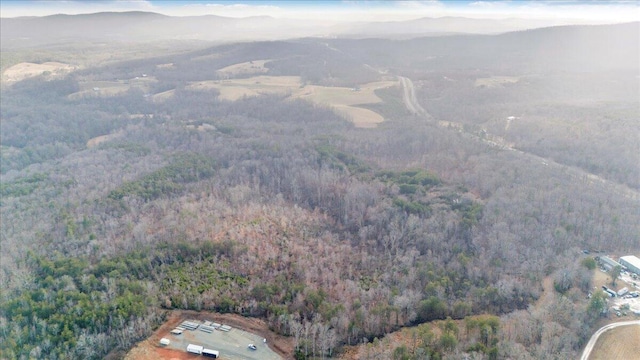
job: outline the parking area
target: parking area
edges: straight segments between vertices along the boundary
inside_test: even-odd
[[[219,359],[238,360],[258,360],[262,359],[267,360],[278,360],[282,359],[279,355],[270,349],[260,336],[228,326],[195,320],[187,320],[178,326],[165,334],[158,334],[171,342],[167,345],[158,345],[166,348],[185,352],[189,344],[203,346],[204,348],[218,351],[220,355]],[[255,349],[248,348],[250,344],[255,344]]]

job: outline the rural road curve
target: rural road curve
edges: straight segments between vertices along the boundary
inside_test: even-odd
[[[484,138],[473,133],[463,131],[463,123],[447,122],[451,124],[456,124],[457,131],[462,132],[466,135],[493,147],[516,152],[531,157],[536,161],[545,165],[558,167],[570,176],[577,181],[586,182],[591,186],[604,188],[619,195],[635,200],[640,199],[640,192],[625,185],[611,180],[609,180],[578,167],[559,163],[550,158],[541,157],[531,152],[525,152],[516,148],[501,137],[485,133]],[[421,115],[427,117],[431,116],[418,102],[414,85],[411,79],[401,76],[397,76],[403,88],[403,100],[406,107],[409,111],[415,115]],[[446,128],[448,126],[440,125]]]
[[[605,332],[611,329],[622,326],[635,325],[640,326],[640,320],[631,321],[619,322],[607,325],[601,328],[593,334],[590,340],[586,346],[584,351],[580,359],[583,360],[588,360],[590,354],[600,335]]]

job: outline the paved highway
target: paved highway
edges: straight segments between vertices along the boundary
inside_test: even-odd
[[[410,112],[415,115],[428,115],[424,108],[420,105],[417,99],[415,89],[411,80],[405,77],[399,76],[398,77],[403,88],[403,98],[405,105]]]
[[[482,137],[471,132],[465,132],[463,124],[449,121],[440,123],[442,127],[449,128],[451,124],[455,125],[453,128],[465,135],[492,147],[515,152],[528,156],[534,160],[544,165],[557,167],[577,181],[588,183],[590,186],[602,188],[621,196],[636,200],[640,199],[640,191],[631,188],[624,184],[618,183],[588,172],[581,168],[574,166],[558,163],[550,158],[545,158],[529,152],[524,152],[516,148],[500,137],[487,134]],[[417,98],[415,88],[411,79],[401,76],[397,76],[403,89],[403,100],[406,107],[413,115],[420,115],[427,118],[431,118],[430,114],[421,106]]]

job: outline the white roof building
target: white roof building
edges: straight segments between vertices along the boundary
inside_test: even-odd
[[[189,344],[187,347],[187,352],[196,354],[200,355],[204,349],[204,347],[199,345]]]
[[[640,260],[638,257],[631,255],[627,256],[624,256],[619,259],[620,264],[626,267],[628,271],[633,272],[639,275],[640,275]]]

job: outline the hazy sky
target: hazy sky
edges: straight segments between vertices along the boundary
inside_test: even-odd
[[[42,16],[62,13],[67,14],[91,13],[105,11],[150,11],[173,16],[188,16],[209,14],[233,17],[243,17],[265,15],[281,18],[312,18],[317,19],[377,21],[413,19],[423,17],[459,16],[479,18],[504,18],[511,17],[543,19],[562,19],[580,22],[619,22],[640,20],[640,2],[635,0],[631,1],[582,1],[575,0],[531,1],[441,1],[434,0],[412,1],[349,1],[302,1],[298,0],[280,1],[226,1],[204,0],[195,1],[157,0],[69,0],[65,1],[45,0],[24,1],[0,0],[0,16],[5,17],[30,16]]]

